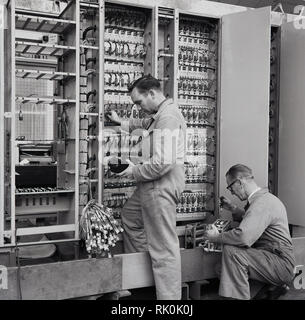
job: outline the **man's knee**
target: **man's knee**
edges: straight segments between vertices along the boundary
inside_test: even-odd
[[[223,252],[222,254],[229,257],[233,257],[236,252],[236,247],[231,245],[224,245],[222,250]]]
[[[128,227],[134,224],[136,219],[134,212],[132,212],[127,206],[123,208],[121,212],[121,221],[124,229],[124,225],[126,227]]]

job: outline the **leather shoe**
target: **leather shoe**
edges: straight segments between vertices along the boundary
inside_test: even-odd
[[[286,294],[289,290],[289,289],[288,285],[285,284],[280,286],[269,285],[265,285],[257,294],[253,299],[254,300],[276,300],[281,296]]]

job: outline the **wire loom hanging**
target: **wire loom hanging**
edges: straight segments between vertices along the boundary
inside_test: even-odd
[[[119,239],[118,235],[124,231],[122,227],[120,226],[118,221],[114,219],[112,209],[111,209],[99,204],[94,200],[90,200],[83,210],[81,215],[80,222],[80,232],[81,238],[85,240],[87,253],[92,254],[111,257],[110,249],[115,246]]]

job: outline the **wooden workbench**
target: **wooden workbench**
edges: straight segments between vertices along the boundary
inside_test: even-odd
[[[137,288],[153,286],[154,283],[150,259],[148,253],[137,253],[133,254],[116,255],[111,258],[76,260],[29,266],[22,266],[20,269],[20,282],[23,299],[55,300],[76,298],[97,295],[117,291]],[[206,253],[200,248],[194,249],[181,250],[182,264],[182,282],[191,282],[206,279],[216,278],[215,265],[220,262],[221,254],[217,253]],[[10,267],[8,270],[8,290],[0,290],[0,300],[14,300],[20,298],[17,275],[18,267]],[[305,237],[293,239],[294,248],[297,265],[305,265]]]

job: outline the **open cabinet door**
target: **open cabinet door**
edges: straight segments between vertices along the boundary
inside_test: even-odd
[[[270,15],[270,7],[266,7],[239,13],[227,15],[222,18],[221,76],[220,108],[219,154],[220,194],[232,198],[231,194],[226,189],[225,174],[230,167],[236,164],[244,164],[252,168],[256,180],[260,186],[267,187],[268,179],[268,148],[269,114],[269,88],[270,66],[270,36],[271,32]]]
[[[305,207],[304,202],[305,174],[305,72],[305,59],[304,55],[305,49],[305,30],[295,27],[300,22],[290,22],[282,25],[281,30],[280,85],[279,131],[278,188],[279,197],[284,203],[287,209],[289,223],[294,225],[305,226]]]

